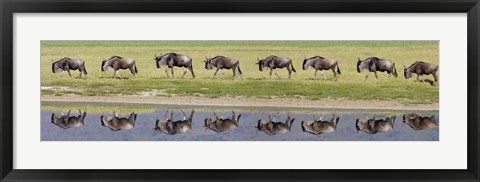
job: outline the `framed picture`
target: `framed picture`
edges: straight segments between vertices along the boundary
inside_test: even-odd
[[[2,181],[62,181],[66,180],[165,181],[225,180],[260,181],[274,180],[283,181],[314,180],[362,181],[379,180],[414,181],[418,180],[479,181],[478,138],[478,94],[479,8],[478,0],[462,1],[445,0],[427,1],[291,1],[137,1],[23,1],[2,1],[2,50],[2,96],[0,173]]]

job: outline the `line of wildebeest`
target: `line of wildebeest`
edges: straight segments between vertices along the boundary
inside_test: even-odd
[[[192,120],[195,112],[193,109],[188,117],[182,110],[183,118],[179,120],[173,120],[173,111],[169,115],[167,110],[163,119],[157,119],[154,126],[154,133],[164,133],[170,135],[190,132],[192,128]],[[387,116],[374,116],[370,119],[366,113],[363,117],[356,119],[355,124],[357,132],[362,131],[369,134],[374,134],[393,130],[396,117],[395,115]],[[220,117],[213,111],[213,117],[204,118],[204,123],[205,133],[209,130],[217,132],[223,132],[233,130],[239,127],[240,123],[241,114],[237,115],[233,110],[231,118],[224,118],[223,114]],[[339,121],[340,117],[334,113],[330,119],[323,120],[323,115],[317,119],[301,121],[301,127],[303,132],[317,135],[325,133],[335,132]],[[288,114],[287,119],[283,122],[276,122],[275,117],[269,116],[268,120],[258,119],[256,129],[269,135],[282,134],[290,132],[293,123],[295,119]],[[129,117],[119,117],[118,112],[114,111],[113,115],[109,116],[100,115],[100,119],[101,125],[115,131],[131,129],[135,127],[135,123],[137,116],[136,112],[132,112]],[[79,111],[79,115],[73,116],[69,110],[66,115],[62,112],[52,113],[51,120],[53,124],[65,129],[83,127],[84,121],[86,115],[86,111]],[[415,113],[403,114],[403,123],[416,130],[421,130],[434,128],[438,125],[434,115],[424,117],[420,114]]]
[[[168,79],[169,75],[168,70],[171,70],[172,77],[174,77],[174,67],[179,67],[183,68],[183,72],[182,79],[189,70],[192,75],[192,79],[196,77],[193,69],[192,58],[185,55],[174,53],[168,53],[160,56],[155,55],[154,58],[157,69],[163,65],[168,67],[164,70]],[[376,57],[370,57],[362,60],[358,57],[357,68],[358,74],[364,70],[368,70],[365,80],[369,75],[372,71],[378,79],[377,72],[386,72],[390,76],[397,77],[397,70],[393,61]],[[314,78],[315,80],[318,70],[326,80],[323,70],[332,70],[334,76],[334,80],[337,80],[337,75],[342,74],[337,60],[318,56],[303,59],[302,69],[315,68]],[[292,72],[296,72],[292,59],[285,57],[279,57],[272,55],[264,59],[257,59],[257,63],[260,71],[262,71],[266,68],[270,68],[270,79],[274,71],[275,76],[280,77],[275,70],[285,68],[288,72],[290,80]],[[240,68],[240,61],[234,58],[230,58],[223,56],[216,56],[212,58],[206,58],[205,62],[205,69],[209,70],[216,69],[213,77],[215,77],[219,70],[227,69],[231,69],[233,73],[232,80],[237,72],[243,81],[242,72]],[[126,58],[119,56],[113,56],[110,58],[101,62],[101,70],[105,71],[112,67],[114,71],[114,77],[123,78],[117,73],[121,69],[129,69],[134,77],[138,72],[137,68],[135,64],[135,59],[131,58]],[[404,75],[406,79],[412,77],[412,74],[417,74],[417,81],[419,81],[419,76],[432,74],[436,83],[438,79],[437,77],[438,65],[433,64],[421,61],[416,61],[408,67],[404,67]],[[87,71],[85,67],[85,62],[79,59],[74,59],[66,57],[52,63],[52,72],[54,73],[58,70],[62,71],[62,76],[66,70],[71,77],[70,70],[80,70],[80,76],[87,75]]]

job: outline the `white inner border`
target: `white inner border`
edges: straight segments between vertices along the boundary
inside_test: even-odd
[[[465,13],[433,14],[36,14],[14,13],[14,169],[21,169],[166,169],[201,168],[240,169],[435,169],[467,169],[467,71],[459,72],[454,69],[441,69],[440,110],[441,122],[439,142],[40,142],[40,120],[31,119],[32,116],[40,116],[40,40],[440,40],[440,68],[447,68],[458,64],[467,65],[467,17]],[[276,161],[278,157],[286,160]]]

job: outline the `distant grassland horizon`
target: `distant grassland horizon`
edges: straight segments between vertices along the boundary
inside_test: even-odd
[[[41,42],[41,87],[65,87],[69,89],[58,89],[42,90],[42,95],[60,95],[73,94],[85,96],[124,95],[134,95],[155,90],[158,96],[238,97],[278,98],[333,99],[366,100],[396,100],[410,104],[435,103],[439,100],[439,91],[438,86],[432,86],[424,82],[415,82],[415,76],[407,81],[403,76],[403,65],[408,66],[417,61],[423,61],[439,65],[439,46],[438,41],[227,41],[69,41],[52,41],[46,40]],[[192,58],[196,79],[192,79],[189,72],[181,80],[182,68],[175,67],[175,78],[167,79],[164,71],[165,66],[157,70],[153,56],[173,52],[186,55]],[[372,72],[369,79],[365,81],[366,72],[357,73],[356,66],[357,58],[365,59],[373,56],[395,61],[398,74],[398,78],[388,77],[386,73],[379,72],[376,80]],[[220,72],[215,79],[211,79],[215,70],[205,70],[204,63],[205,57],[213,57],[217,55],[240,59],[240,66],[245,79],[242,82],[238,76],[231,81],[232,70],[225,70],[224,75]],[[283,78],[277,79],[275,75],[268,79],[268,70],[261,72],[256,64],[257,58],[264,58],[270,55],[285,56],[291,58],[297,72],[292,74],[292,80],[288,80],[288,75],[286,69],[278,69],[278,74]],[[51,63],[64,57],[77,58],[85,61],[88,74],[87,79],[78,79],[70,78],[66,73],[62,79],[59,73],[53,74],[51,68]],[[318,73],[317,80],[313,80],[314,69],[302,70],[303,59],[318,55],[337,60],[342,73],[336,81],[332,81],[333,73],[329,70],[325,70],[326,80]],[[115,55],[135,59],[139,74],[133,78],[128,70],[120,70],[120,75],[131,79],[112,79],[113,70],[101,72],[101,61]],[[78,77],[79,71],[73,71],[71,76]],[[432,75],[422,77],[432,80]],[[441,70],[438,75],[441,81]]]

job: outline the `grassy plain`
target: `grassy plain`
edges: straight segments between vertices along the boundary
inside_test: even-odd
[[[215,98],[220,97],[286,98],[300,98],[316,100],[325,98],[332,99],[365,100],[393,100],[411,104],[434,103],[439,102],[439,91],[438,86],[432,86],[424,82],[416,82],[412,79],[406,80],[403,76],[403,65],[408,66],[418,60],[439,64],[439,46],[438,41],[41,41],[41,84],[43,88],[55,88],[53,89],[42,89],[42,95],[64,95],[73,94],[85,96],[102,96],[109,95],[113,96],[141,94],[145,92],[152,92],[159,96],[194,96]],[[182,68],[175,68],[175,78],[167,79],[163,67],[159,70],[155,67],[154,54],[163,54],[169,52],[175,52],[190,56],[193,60],[193,66],[197,78],[192,80],[189,71],[184,79],[180,79]],[[366,72],[357,73],[356,68],[357,57],[364,59],[371,56],[376,56],[382,58],[393,60],[397,65],[398,78],[388,77],[386,73],[380,73],[377,80],[372,73],[369,79],[365,81]],[[288,75],[285,69],[277,70],[282,78],[278,79],[274,76],[268,80],[268,71],[260,72],[255,62],[259,58],[263,58],[270,55],[285,56],[292,58],[297,73],[293,73],[292,80],[288,80]],[[238,76],[234,80],[230,80],[232,74],[231,70],[226,70],[224,76],[219,72],[216,79],[211,79],[215,70],[206,70],[203,62],[206,56],[211,57],[217,55],[223,55],[227,57],[238,58],[245,80],[241,81]],[[317,79],[312,81],[314,69],[302,70],[302,62],[305,57],[311,57],[316,55],[331,58],[338,60],[342,73],[337,81],[332,80],[333,75],[332,71],[325,71],[327,81],[318,72]],[[86,68],[89,73],[87,79],[76,79],[68,77],[67,73],[62,79],[59,73],[54,74],[51,70],[52,60],[57,60],[63,57],[79,58],[86,62]],[[113,71],[101,72],[101,62],[104,58],[108,58],[113,55],[117,55],[136,59],[139,74],[133,78],[128,70],[120,71],[120,75],[130,79],[112,79]],[[76,71],[72,75],[77,77],[80,72]],[[432,79],[431,75],[425,78]]]

